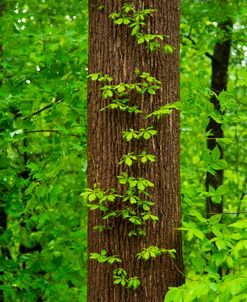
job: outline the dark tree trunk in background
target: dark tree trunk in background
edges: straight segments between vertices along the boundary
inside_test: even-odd
[[[160,218],[155,226],[152,222],[146,226],[147,236],[143,238],[139,237],[128,238],[128,232],[125,224],[119,222],[111,231],[99,232],[93,231],[93,226],[101,224],[101,214],[95,211],[89,212],[89,235],[88,246],[89,252],[99,252],[103,249],[107,250],[109,255],[119,255],[123,260],[120,266],[127,270],[130,276],[138,276],[143,284],[136,292],[113,284],[113,269],[117,267],[107,264],[103,264],[90,260],[88,270],[88,302],[122,302],[162,302],[169,286],[180,286],[183,282],[183,276],[178,270],[182,271],[181,236],[179,232],[175,230],[180,224],[181,215],[180,211],[179,166],[179,113],[174,111],[170,116],[158,121],[143,121],[144,114],[139,115],[107,110],[99,112],[106,104],[100,95],[98,83],[90,81],[88,95],[88,186],[92,188],[96,180],[102,189],[115,187],[121,190],[116,176],[121,174],[122,169],[118,162],[122,155],[133,151],[138,152],[144,149],[157,156],[157,162],[137,167],[136,176],[142,176],[154,182],[155,186],[151,196],[155,202],[152,212]],[[119,11],[121,1],[89,0],[89,73],[101,72],[111,75],[114,79],[114,83],[126,82],[130,83],[136,80],[133,75],[135,68],[149,72],[162,82],[161,89],[156,96],[147,99],[142,108],[145,113],[151,112],[161,105],[177,101],[179,97],[179,0],[149,1],[145,8],[153,8],[158,11],[150,18],[146,29],[152,33],[166,34],[170,37],[168,42],[175,46],[176,50],[170,57],[161,52],[152,54],[142,45],[138,45],[127,27],[114,25],[109,18],[110,12]],[[143,248],[153,245],[166,248],[173,248],[177,250],[177,254],[174,264],[166,254],[150,262],[137,261],[135,256]],[[122,138],[122,132],[132,128],[137,129],[153,125],[160,132],[157,136],[145,142],[126,143]],[[97,9],[104,4],[104,10]],[[138,7],[143,8],[139,1]]]
[[[218,24],[219,29],[224,33],[224,38],[215,44],[213,57],[212,60],[212,75],[211,90],[218,96],[222,91],[227,90],[228,74],[228,68],[230,55],[231,43],[232,20],[229,19],[224,22]],[[224,135],[222,127],[222,124],[218,123],[210,116],[208,125],[206,131],[211,131],[207,141],[207,146],[209,150],[213,150],[217,145],[220,151],[220,158],[223,158],[223,150],[221,146],[216,139],[219,138],[223,138]],[[209,187],[211,186],[216,190],[219,186],[223,184],[223,170],[215,170],[215,176],[207,172],[206,179],[206,189],[209,190]],[[209,218],[214,213],[223,213],[223,201],[219,204],[214,203],[209,196],[206,203],[206,210]],[[214,94],[210,100],[216,110],[222,114],[225,112],[221,112],[220,102]]]

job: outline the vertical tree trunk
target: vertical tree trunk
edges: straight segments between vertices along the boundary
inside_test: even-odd
[[[215,44],[213,57],[212,60],[212,75],[211,90],[216,94],[211,97],[210,101],[214,106],[215,110],[221,113],[219,114],[224,114],[221,110],[219,101],[216,96],[220,94],[222,91],[227,90],[228,74],[228,68],[230,55],[231,43],[231,32],[233,24],[231,19],[229,19],[224,22],[217,25],[222,31],[225,35],[223,39]],[[206,129],[207,133],[209,130],[211,133],[208,138],[207,142],[207,146],[209,150],[213,150],[217,145],[220,151],[220,158],[223,158],[223,150],[221,146],[216,139],[219,138],[223,138],[224,135],[222,127],[222,124],[218,123],[210,116],[208,125]],[[219,186],[223,184],[223,170],[215,170],[215,176],[207,172],[206,179],[206,188],[208,192],[210,185],[216,190]],[[219,204],[214,203],[210,197],[208,197],[206,203],[206,210],[209,218],[213,213],[223,213],[223,201]]]
[[[122,169],[118,162],[122,155],[132,151],[143,151],[144,149],[157,156],[157,162],[139,167],[135,170],[136,175],[147,178],[155,184],[152,194],[155,205],[153,209],[154,214],[160,218],[154,226],[151,222],[146,228],[147,236],[143,238],[129,237],[126,226],[120,221],[116,222],[116,226],[111,230],[100,233],[93,230],[93,226],[101,224],[101,214],[95,211],[89,212],[89,222],[88,245],[89,253],[96,252],[106,249],[110,255],[119,255],[123,260],[121,267],[127,270],[130,276],[138,276],[142,283],[141,287],[135,291],[113,284],[112,270],[117,267],[89,260],[88,273],[88,302],[105,301],[162,302],[169,286],[180,286],[183,282],[183,277],[178,270],[182,271],[181,238],[180,234],[176,229],[180,224],[179,153],[179,112],[174,112],[169,116],[158,121],[143,121],[143,116],[115,111],[98,111],[107,104],[101,97],[97,83],[90,81],[88,93],[88,186],[92,188],[96,180],[103,189],[115,187],[120,190],[116,176],[121,174]],[[137,45],[135,39],[127,27],[114,25],[109,18],[109,14],[120,9],[121,1],[89,0],[89,73],[102,72],[112,76],[115,83],[126,82],[131,83],[135,82],[134,75],[135,68],[149,72],[162,82],[161,88],[157,95],[147,99],[142,105],[142,109],[146,114],[165,104],[179,100],[179,0],[155,1],[149,1],[145,8],[152,8],[157,10],[149,21],[146,29],[148,33],[165,34],[170,37],[168,42],[175,46],[176,50],[170,57],[161,52],[152,54],[142,45]],[[158,136],[146,142],[125,143],[122,138],[122,132],[131,128],[138,129],[153,125],[159,132]],[[174,262],[166,255],[144,263],[136,260],[135,256],[143,248],[154,245],[168,249],[173,247],[177,252]],[[139,3],[138,7],[143,9],[145,4]],[[105,6],[103,10],[97,8]]]

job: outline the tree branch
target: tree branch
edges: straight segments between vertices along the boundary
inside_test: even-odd
[[[62,98],[57,97],[56,99],[51,102],[51,103],[36,111],[32,113],[31,114],[24,117],[23,116],[23,120],[27,119],[39,114],[44,111],[50,108],[55,104],[58,104],[62,102]]]
[[[58,130],[42,129],[40,130],[34,130],[26,131],[25,129],[24,133],[26,134],[39,133],[49,132],[47,133],[54,133],[62,135],[65,135],[72,136],[80,138],[82,136],[75,134],[71,133],[65,134]]]
[[[191,36],[191,30],[190,33],[187,35],[181,35],[181,37],[185,38],[192,42],[192,43],[195,47],[197,44],[193,38]],[[206,56],[212,60],[216,60],[213,55],[212,55],[207,52],[205,52],[205,56]],[[198,50],[197,48],[196,50]]]

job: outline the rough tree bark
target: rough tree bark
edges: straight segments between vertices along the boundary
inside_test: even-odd
[[[89,220],[88,247],[89,253],[96,252],[106,249],[110,255],[119,255],[123,260],[121,266],[128,271],[130,276],[137,276],[142,280],[142,285],[138,290],[134,291],[113,284],[112,270],[116,267],[90,260],[88,267],[88,302],[105,301],[162,302],[169,286],[178,286],[183,283],[181,245],[181,235],[176,229],[180,224],[181,215],[180,211],[179,144],[179,113],[174,111],[171,115],[159,121],[143,121],[143,116],[114,111],[98,111],[107,104],[100,96],[99,87],[97,83],[89,81],[88,98],[88,186],[92,188],[96,180],[103,189],[115,187],[121,190],[118,184],[116,176],[121,174],[122,169],[118,162],[122,155],[132,151],[140,152],[144,149],[157,156],[156,163],[140,166],[135,171],[136,175],[144,177],[154,182],[155,186],[152,193],[155,204],[153,211],[160,219],[155,226],[151,223],[146,226],[147,237],[141,238],[128,238],[127,225],[120,221],[116,222],[116,226],[110,231],[106,231],[101,233],[93,231],[93,226],[100,224],[101,213],[93,211],[89,212]],[[144,0],[136,4],[140,8],[153,8],[157,10],[148,23],[147,32],[165,34],[169,36],[168,42],[175,46],[176,50],[170,57],[161,52],[152,54],[142,45],[138,45],[127,27],[114,25],[109,18],[109,13],[120,10],[121,1],[89,0],[89,73],[102,72],[112,76],[115,83],[126,82],[130,83],[135,81],[134,74],[135,68],[149,72],[162,82],[159,93],[141,104],[143,111],[148,114],[164,104],[174,102],[179,99],[179,0],[154,1],[150,0],[144,6]],[[175,248],[177,252],[176,258],[173,263],[169,257],[165,255],[150,262],[144,263],[136,260],[135,256],[141,249],[152,245],[167,248]],[[153,124],[159,132],[158,136],[146,142],[144,146],[141,142],[127,143],[122,140],[122,132],[130,128],[139,129]],[[103,11],[97,8],[104,6]]]
[[[212,61],[212,73],[211,90],[217,95],[212,95],[210,102],[214,105],[214,109],[223,115],[225,113],[221,111],[220,103],[216,96],[220,94],[222,91],[227,90],[228,74],[228,70],[230,54],[231,44],[231,33],[233,24],[231,19],[227,19],[226,21],[218,24],[219,29],[224,33],[224,38],[215,44],[213,56]],[[224,135],[222,127],[222,124],[218,123],[210,116],[208,125],[206,129],[207,132],[210,131],[209,139],[207,141],[207,146],[209,150],[213,150],[217,145],[220,151],[220,158],[222,159],[224,155],[221,145],[217,142],[217,138],[223,138]],[[223,170],[215,170],[215,176],[207,172],[206,179],[206,188],[208,192],[210,186],[216,190],[219,186],[223,184]],[[217,204],[212,201],[211,197],[208,197],[206,203],[206,208],[207,216],[209,217],[215,213],[223,213],[223,202]]]

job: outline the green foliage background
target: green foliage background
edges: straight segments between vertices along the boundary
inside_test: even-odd
[[[183,220],[182,225],[184,248],[184,259],[186,279],[186,284],[179,289],[175,288],[168,293],[165,302],[174,301],[210,301],[214,302],[225,301],[247,301],[247,281],[246,258],[247,254],[246,183],[246,140],[247,104],[245,99],[247,79],[246,66],[246,47],[244,43],[246,39],[246,7],[243,1],[191,1],[183,0],[181,18],[181,99],[182,103],[181,144],[181,184]],[[210,87],[211,81],[211,60],[205,53],[212,55],[215,42],[224,40],[224,33],[217,25],[231,17],[234,24],[232,38],[232,44],[229,71],[228,90],[221,93],[218,97],[224,116],[215,111],[209,100],[211,95]],[[224,149],[224,162],[220,162],[219,155],[219,150],[215,149],[211,154],[207,149],[206,142],[208,134],[205,130],[207,126],[209,115],[223,125],[224,137],[218,141]],[[215,191],[212,187],[208,193],[205,189],[205,175],[207,171],[212,172],[224,168],[224,184]],[[212,196],[215,203],[219,203],[223,199],[224,215],[214,215],[206,220],[205,200],[207,196]]]
[[[0,34],[0,44],[4,45],[4,51],[1,60],[0,74],[2,85],[0,92],[1,101],[0,120],[0,146],[1,150],[0,173],[1,206],[8,215],[8,228],[1,236],[0,281],[0,288],[4,293],[5,301],[85,301],[86,255],[86,211],[82,206],[80,194],[85,186],[86,160],[86,111],[87,41],[87,20],[86,1],[30,1],[7,1],[1,21]]]
[[[3,217],[7,213],[7,227],[0,228],[0,293],[6,302],[51,301],[86,301],[86,231],[87,227],[86,210],[83,206],[80,194],[86,185],[86,96],[87,74],[87,1],[81,0],[51,1],[51,0],[7,1],[0,22],[0,45],[5,46],[0,62],[0,197],[0,219],[3,227]],[[246,92],[247,65],[246,30],[246,9],[243,0],[228,1],[223,5],[218,1],[182,0],[181,22],[181,183],[183,215],[184,261],[187,280],[184,286],[170,290],[165,301],[233,301],[247,301],[247,246],[246,149],[247,132],[246,103],[244,96]],[[220,94],[219,99],[225,114],[223,118],[215,112],[210,102],[211,61],[205,53],[212,54],[216,40],[224,38],[216,25],[230,16],[234,22],[228,91]],[[217,149],[211,155],[206,148],[207,135],[205,131],[209,115],[223,123],[225,137],[220,142],[224,148],[225,162],[220,164],[225,171],[224,185],[216,191],[206,192],[204,184],[206,171],[213,172],[219,161]],[[224,198],[224,212],[221,224],[219,215],[206,219],[205,201],[209,193],[217,203]],[[219,268],[223,271],[223,278],[218,274]],[[214,238],[207,239],[212,232]]]

